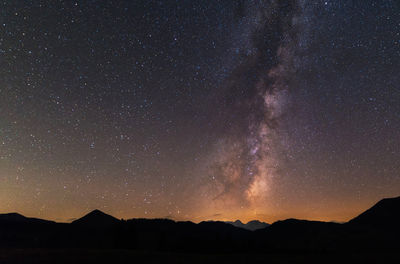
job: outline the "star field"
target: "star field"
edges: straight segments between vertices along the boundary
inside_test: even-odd
[[[145,217],[163,217],[196,221],[209,219],[232,220],[258,219],[270,222],[289,217],[343,221],[352,217],[380,198],[399,194],[400,186],[400,91],[398,70],[400,66],[400,4],[396,1],[308,1],[304,0],[270,1],[23,1],[1,1],[0,16],[0,212],[16,211],[31,216],[67,221],[97,207],[120,218]]]

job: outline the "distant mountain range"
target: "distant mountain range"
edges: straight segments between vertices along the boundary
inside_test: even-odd
[[[269,226],[269,224],[264,222],[261,222],[257,220],[254,220],[250,221],[246,224],[243,223],[239,220],[233,221],[235,222],[228,221],[224,222],[233,225],[233,226],[253,231],[265,228]]]
[[[257,221],[250,221],[246,225],[238,220],[234,222],[202,222],[198,224],[190,222],[177,222],[166,219],[140,219],[120,220],[99,210],[95,210],[71,223],[60,223],[34,218],[29,218],[16,213],[0,214],[0,248],[110,248],[183,252],[262,252],[289,252],[293,251],[318,252],[347,250],[393,249],[400,250],[400,197],[381,200],[368,210],[346,223],[341,224],[337,223],[289,219],[269,224]]]

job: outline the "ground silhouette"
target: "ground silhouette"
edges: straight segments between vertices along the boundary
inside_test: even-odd
[[[209,221],[196,224],[191,222],[178,222],[166,219],[138,219],[120,220],[97,209],[71,223],[62,223],[27,217],[14,213],[0,215],[0,263],[34,263],[35,258],[40,263],[50,263],[56,261],[62,263],[63,255],[75,256],[77,260],[86,260],[90,262],[92,256],[95,262],[104,261],[118,252],[124,261],[135,256],[139,259],[149,258],[150,262],[161,260],[173,263],[180,262],[195,262],[194,259],[202,259],[206,262],[237,262],[241,259],[251,259],[251,263],[269,259],[271,263],[282,260],[305,263],[316,262],[336,263],[334,256],[344,256],[341,262],[352,261],[362,261],[366,263],[384,256],[385,262],[398,257],[396,252],[400,249],[400,227],[400,197],[381,200],[368,210],[346,223],[323,222],[291,219],[276,222],[264,228],[252,231],[223,222]],[[53,256],[55,259],[43,259],[43,256]]]

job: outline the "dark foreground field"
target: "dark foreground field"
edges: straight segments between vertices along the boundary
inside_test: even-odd
[[[65,249],[55,249],[51,250],[45,249],[4,249],[0,251],[0,263],[9,264],[7,263],[36,264],[58,263],[62,264],[77,263],[183,263],[219,263],[288,263],[364,263],[400,263],[400,253],[393,251],[368,252],[338,253],[282,253],[260,254],[194,254],[172,253],[127,250]]]

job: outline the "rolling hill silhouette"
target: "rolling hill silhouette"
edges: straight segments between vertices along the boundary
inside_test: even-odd
[[[4,224],[5,222],[14,223],[55,223],[52,221],[35,218],[32,218],[26,217],[20,214],[16,213],[8,213],[6,214],[0,214],[0,224],[2,223]]]

